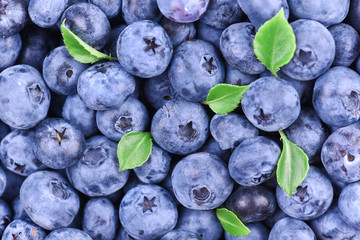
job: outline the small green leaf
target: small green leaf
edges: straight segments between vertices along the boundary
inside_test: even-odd
[[[283,7],[273,18],[263,24],[260,28],[255,36],[254,43],[254,50],[255,54],[260,61],[277,77],[277,73],[278,69],[288,63],[292,58],[296,49],[296,39],[292,28],[286,19],[284,15]]]
[[[82,63],[94,63],[102,59],[117,60],[117,58],[114,58],[100,52],[89,45],[82,40],[64,25],[66,20],[65,18],[61,26],[62,35],[64,40],[65,45],[68,51],[73,58],[78,61]]]
[[[206,104],[216,113],[221,114],[225,114],[230,112],[234,110],[239,104],[243,95],[250,86],[241,86],[226,84],[219,84],[210,89],[206,100],[201,103]]]
[[[283,131],[279,131],[283,142],[283,148],[279,159],[276,173],[277,177],[277,181],[280,187],[290,196],[291,196],[298,186],[302,183],[306,176],[309,169],[309,164],[308,157],[300,147],[288,140],[286,136]]]
[[[117,154],[119,162],[120,168],[119,170],[122,171],[128,169],[132,169],[140,166],[147,161],[150,155],[152,148],[151,132],[130,132],[123,136],[118,144]]]
[[[226,232],[233,236],[240,236],[238,237],[249,235],[250,231],[239,219],[233,212],[225,208],[220,208],[216,209],[216,214]]]

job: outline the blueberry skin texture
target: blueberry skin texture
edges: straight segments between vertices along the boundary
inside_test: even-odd
[[[72,228],[60,228],[62,229],[57,229],[51,232],[44,240],[62,240],[67,239],[86,240],[93,240],[87,233],[78,229]]]
[[[117,56],[120,63],[125,69],[128,72],[133,75],[143,78],[149,78],[159,75],[165,71],[169,64],[173,54],[173,47],[170,38],[164,29],[156,22],[148,20],[141,20],[133,23],[124,29],[119,36],[117,43]]]
[[[0,195],[1,197],[4,193],[7,186],[7,177],[5,172],[1,166],[0,168]]]
[[[265,131],[270,132],[282,130],[290,126],[298,117],[300,113],[300,101],[298,93],[291,83],[275,77],[264,77],[258,79],[250,84],[250,88],[244,94],[241,102],[241,106],[245,115],[254,126]]]
[[[128,234],[124,228],[124,227],[121,226],[119,229],[118,233],[115,239],[116,240],[134,240],[134,238]]]
[[[33,151],[33,139],[35,135],[35,131],[25,130],[15,130],[10,133],[1,141],[0,148],[0,158],[3,165],[9,170],[15,173],[23,176],[27,176],[36,171],[46,168],[36,157]]]
[[[284,130],[285,134],[289,140],[299,146],[306,154],[309,158],[309,164],[317,161],[318,160],[314,158],[321,152],[321,149],[328,136],[327,132],[322,123],[320,119],[316,113],[312,108],[308,107],[302,107],[301,111],[299,116],[294,123]]]
[[[359,120],[360,116],[359,112],[360,108],[359,102],[360,92],[360,76],[354,71],[348,68],[339,66],[332,68],[316,80],[313,93],[313,103],[314,109],[323,122],[332,126],[341,127],[349,125]]]
[[[322,240],[344,239],[348,239],[353,240],[360,238],[360,231],[348,225],[342,218],[338,206],[328,210],[326,213],[310,222],[310,226],[318,238]]]
[[[135,22],[143,20],[151,20],[157,22],[159,21],[162,16],[162,15],[157,5],[157,4],[156,0],[122,0],[122,15],[125,22],[129,25]]]
[[[298,185],[296,190],[290,198],[278,185],[276,191],[276,195],[278,204],[281,209],[288,215],[295,218],[302,220],[311,220],[316,218],[320,216],[325,213],[330,206],[333,198],[333,190],[332,185],[330,181],[325,174],[321,172],[318,168],[312,166],[311,165],[306,177],[299,187]]]
[[[0,117],[3,122],[12,127],[20,129],[26,129],[34,127],[46,117],[50,103],[50,93],[39,72],[34,68],[28,65],[17,65],[10,67],[0,73],[0,96],[1,101],[0,108]]]
[[[117,219],[115,207],[113,205],[108,199],[103,197],[104,198],[93,198],[89,200],[86,204],[84,208],[82,229],[91,237],[96,240],[112,240],[115,238],[116,232]]]
[[[234,150],[230,157],[228,166],[231,177],[239,184],[243,186],[253,186],[261,184],[263,182],[269,180],[273,176],[281,151],[278,145],[273,141],[266,137],[262,136],[258,136],[249,138],[241,142],[239,146]]]
[[[31,221],[30,217],[28,215],[25,211],[23,205],[21,205],[20,198],[19,194],[12,202],[11,205],[14,214],[13,216],[13,220],[18,220]]]
[[[264,222],[269,229],[270,229],[274,226],[276,222],[283,218],[288,217],[289,217],[288,215],[283,212],[280,208],[277,208],[277,209],[274,214],[270,215],[269,217],[264,220]]]
[[[230,0],[211,0],[207,9],[203,16],[201,18],[202,22],[210,26],[211,27],[218,29],[224,29],[230,25],[236,22],[240,21],[243,14],[239,5],[236,1]]]
[[[205,110],[201,105],[201,104],[189,102],[180,98],[178,98],[170,101],[156,112],[151,123],[151,134],[156,143],[167,152],[182,155],[186,155],[194,152],[201,148],[201,147],[205,142],[208,136],[209,119]]]
[[[1,48],[0,55],[0,60],[1,58],[0,67],[0,72],[8,67],[12,66],[15,62],[17,58],[19,55],[22,45],[22,41],[20,35],[21,34],[14,34],[14,35],[4,38],[6,37],[1,37],[0,40],[0,50]]]
[[[0,37],[5,38],[13,35],[19,32],[24,28],[26,21],[27,12],[25,2],[21,0],[4,0],[1,2],[0,9]]]
[[[21,205],[23,205],[26,212],[34,223],[47,230],[52,230],[64,227],[66,227],[71,224],[78,212],[80,207],[80,202],[78,194],[63,176],[59,173],[48,171],[37,171],[26,178],[21,187],[20,192],[20,197]]]
[[[360,216],[359,212],[360,194],[360,183],[356,182],[357,183],[352,183],[346,186],[342,191],[339,197],[338,203],[338,207],[342,218],[347,224],[358,230],[360,230]]]
[[[81,63],[75,60],[69,53],[65,46],[59,46],[51,51],[45,58],[42,67],[43,76],[46,83],[49,88],[53,91],[59,94],[66,95],[71,95],[76,94],[76,90],[78,79],[80,75],[90,65]]]
[[[290,240],[316,240],[316,237],[314,233],[310,227],[304,222],[303,221],[288,217],[287,217],[278,221],[271,230],[269,236],[268,240],[277,240],[281,239],[281,240],[285,239]]]
[[[40,227],[28,221],[20,220],[14,220],[6,227],[3,233],[2,238],[4,240],[16,239],[37,240],[42,240],[46,237],[47,233]]]
[[[162,149],[155,143],[152,145],[152,149],[149,157],[147,161],[142,165],[133,169],[135,173],[141,182],[146,183],[159,183],[164,180],[168,173],[170,168],[171,157],[167,152]]]
[[[147,100],[150,103],[153,108],[157,110],[163,106],[167,103],[172,99],[178,97],[178,93],[173,88],[167,75],[167,71],[166,71],[160,75],[146,80],[144,86],[144,93]]]
[[[78,3],[72,5],[66,9],[61,18],[61,24],[66,18],[65,26],[85,42],[96,49],[99,50],[104,47],[109,39],[111,29],[110,24],[106,16],[102,10],[95,5],[88,3]]]
[[[119,25],[112,27],[110,34],[110,37],[108,42],[102,51],[106,54],[110,56],[117,57],[116,46],[117,48],[117,41],[120,34],[127,26],[126,24],[123,24]]]
[[[180,229],[176,229],[169,232],[163,236],[160,240],[201,240],[195,233],[188,231]]]
[[[121,9],[122,0],[112,0],[108,1],[98,0],[89,0],[88,2],[93,4],[100,8],[105,14],[109,19],[115,17],[120,13]]]
[[[220,240],[223,235],[223,229],[220,222],[217,217],[214,210],[193,210],[186,208],[182,207],[180,210],[178,222],[175,228],[189,231],[197,234],[201,239],[212,240]]]
[[[288,0],[289,5],[291,13],[295,18],[300,19],[309,19],[317,21],[321,23],[326,26],[337,24],[343,21],[347,15],[349,10],[350,0],[335,0],[330,3],[325,0],[310,2],[306,2],[299,0]]]
[[[84,137],[88,137],[98,132],[96,121],[96,112],[93,110],[86,107],[86,106],[79,96],[80,95],[74,94],[76,95],[71,95],[67,96],[64,104],[62,110],[62,117],[72,125],[77,126],[83,133]]]
[[[250,187],[246,187],[240,186],[235,190],[225,202],[225,207],[236,214],[243,223],[249,223],[256,222],[264,220],[275,212],[276,208],[276,200],[274,192],[268,188],[261,185]]]
[[[219,145],[222,150],[233,149],[237,147],[240,143],[246,139],[257,136],[259,133],[258,129],[253,126],[245,117],[234,113],[229,113],[223,115],[219,114],[215,114],[212,118],[210,122],[210,130],[211,134],[215,140],[219,143]]]
[[[220,38],[223,31],[224,30],[220,29],[213,28],[202,22],[201,18],[197,23],[196,25],[197,29],[197,39],[199,39],[210,43],[219,50],[220,50]],[[224,60],[224,64],[226,63]]]
[[[120,202],[119,213],[120,221],[122,225],[129,234],[135,238],[152,240],[153,239],[158,239],[175,227],[178,217],[178,213],[175,202],[170,194],[163,188],[159,186],[150,184],[148,185],[139,184],[128,191]]]
[[[136,83],[134,77],[125,71],[125,69],[117,62],[109,61],[111,62],[99,63],[93,65],[81,73],[77,82],[77,93],[88,108],[95,110],[108,110],[120,107],[133,92],[134,92]]]
[[[265,70],[265,66],[256,58],[254,51],[253,43],[256,32],[254,25],[246,22],[232,24],[226,28],[222,33],[220,40],[220,49],[227,63],[233,67],[238,69],[243,72],[249,74],[259,74]]]
[[[228,84],[236,85],[241,86],[249,85],[252,82],[259,78],[258,75],[252,74],[248,74],[244,73],[237,69],[233,67],[226,63],[226,74],[225,83]]]
[[[91,197],[107,196],[117,191],[123,187],[127,181],[129,176],[129,171],[127,170],[119,172],[119,165],[117,157],[117,144],[102,136],[93,136],[87,140],[85,149],[82,156],[80,157],[80,161],[74,165],[66,169],[67,176],[71,184],[78,190],[84,194]]]
[[[2,168],[3,172],[5,172],[6,179],[6,183],[5,190],[0,198],[8,202],[13,201],[18,195],[19,197],[20,188],[22,184],[25,179],[26,178],[22,176],[14,173],[10,171],[5,168]],[[1,178],[3,178],[3,176],[1,173]]]
[[[85,147],[85,139],[81,131],[75,126],[73,126],[63,119],[59,118],[47,118],[36,128],[33,145],[33,149],[36,157],[45,165],[54,169],[64,169],[77,163]]]
[[[189,23],[197,21],[205,12],[209,4],[210,0],[157,0],[157,4],[161,12],[164,16],[172,21],[180,23]]]
[[[320,23],[312,20],[301,19],[291,23],[296,39],[296,48],[294,56],[291,61],[281,69],[284,73],[292,78],[299,80],[306,81],[314,79],[327,71],[333,62],[335,57],[335,42],[333,37],[327,28]]]
[[[351,26],[352,26],[357,30],[359,31],[360,29],[360,21],[359,23],[360,15],[360,1],[358,0],[351,0],[351,6],[349,9],[348,15],[347,16],[347,20]]]
[[[329,30],[333,37],[335,41],[336,52],[335,53],[335,58],[333,64],[335,66],[343,66],[347,67],[351,65],[358,56],[360,52],[360,37],[358,33],[350,24],[341,23],[330,27]]]
[[[284,8],[284,11],[286,19],[288,18],[289,14],[289,8],[288,4],[286,0],[255,0],[251,1],[243,0],[237,0],[237,1],[241,8],[248,17],[251,22],[257,29],[262,25],[268,20],[269,20],[277,14],[281,8]]]
[[[0,236],[2,235],[4,230],[7,226],[12,220],[12,211],[10,207],[7,202],[3,201],[5,200],[0,199]]]
[[[228,162],[231,152],[231,149],[226,150],[222,150],[220,147],[219,143],[212,137],[209,137],[206,142],[201,148],[199,151],[200,152],[205,152],[217,155],[221,159],[225,162]]]
[[[183,41],[194,39],[196,36],[196,32],[195,24],[193,23],[180,23],[174,22],[170,20],[165,17],[163,17],[160,21],[159,23],[165,30],[169,36],[173,45],[174,48],[181,44]]]
[[[234,185],[224,162],[216,155],[208,153],[195,153],[185,157],[175,165],[174,169],[171,176],[172,185],[174,193],[178,201],[184,206],[190,209],[199,210],[210,210],[219,207],[228,197],[231,193]]]
[[[64,11],[67,5],[67,0],[54,0],[50,2],[46,0],[30,0],[29,3],[28,7],[28,11],[31,21],[40,27],[44,28],[48,28],[51,27],[56,24],[59,19]]]
[[[225,75],[225,71],[223,63],[220,56],[215,48],[210,43],[200,40],[190,40],[184,42],[176,48],[174,55],[169,68],[168,75],[171,84],[177,93],[183,98],[188,101],[194,102],[198,102],[206,100],[206,96],[212,87],[223,82]]]
[[[268,228],[263,224],[261,222],[257,222],[255,223],[251,223],[246,225],[247,228],[251,231],[250,234],[246,236],[240,237],[233,236],[226,232],[225,233],[225,239],[228,240],[268,240],[269,232]]]
[[[108,138],[114,141],[119,141],[122,137],[124,135],[132,131],[144,131],[149,123],[149,118],[148,113],[144,105],[138,100],[136,98],[130,97],[119,107],[111,110],[103,111],[96,111],[96,120],[97,126],[101,133],[105,135]]]

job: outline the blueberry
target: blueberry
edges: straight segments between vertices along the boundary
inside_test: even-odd
[[[183,41],[194,39],[196,36],[196,29],[194,23],[178,23],[170,20],[164,17],[160,20],[160,24],[165,30],[170,38],[174,48],[181,44]]]
[[[8,37],[17,33],[21,31],[25,25],[27,12],[25,2],[22,0],[2,0],[0,3],[0,37],[4,37],[2,38]]]
[[[0,50],[1,48],[0,55],[1,60],[0,65],[0,72],[8,67],[12,66],[16,61],[16,60],[19,55],[22,45],[22,41],[20,35],[21,34],[14,34],[14,35],[7,37],[0,37]]]
[[[81,39],[88,44],[98,50],[104,47],[109,39],[110,31],[111,29],[110,24],[104,12],[99,8],[95,5],[88,3],[78,3],[72,5],[66,9],[61,18],[61,24],[66,18],[65,26],[71,30],[74,33]]]
[[[328,136],[327,132],[322,123],[320,119],[316,113],[312,108],[308,107],[303,107],[297,120],[284,131],[284,132],[288,139],[297,145],[305,152],[309,159],[309,162],[312,163],[317,161],[317,156],[320,152],[323,145]]]
[[[157,5],[157,4],[156,0],[122,0],[122,14],[123,18],[128,25],[129,25],[135,22],[143,20],[151,20],[157,22],[159,21],[162,16],[162,15]]]
[[[19,195],[20,189],[22,184],[25,179],[25,177],[14,173],[4,168],[3,171],[4,173],[5,171],[6,181],[5,183],[4,179],[5,179],[3,175],[1,174],[0,174],[2,181],[1,179],[1,184],[5,184],[6,183],[5,190],[2,195],[1,198],[2,199],[9,202],[13,200]],[[4,188],[3,186],[2,189]]]
[[[286,0],[254,0],[250,1],[246,0],[237,0],[241,8],[248,17],[251,22],[257,29],[267,21],[269,20],[277,14],[281,8],[284,8],[285,15],[286,19],[288,18],[289,14],[289,8],[288,4]]]
[[[44,164],[49,167],[55,169],[63,169],[73,165],[77,163],[84,149],[85,145],[85,141],[84,137],[82,133],[77,127],[73,126],[63,119],[59,118],[47,118],[36,128],[33,145],[33,149],[36,157]]]
[[[316,240],[316,237],[314,233],[310,227],[304,222],[303,221],[288,217],[287,217],[278,221],[271,230],[269,236],[268,240],[290,239],[293,240]]]
[[[212,240],[220,240],[223,234],[223,229],[216,215],[214,210],[193,210],[183,207],[179,209],[180,211],[178,222],[176,228],[192,232],[197,234],[201,239]]]
[[[265,70],[265,66],[257,59],[254,52],[253,43],[256,32],[255,26],[253,24],[245,22],[233,24],[226,28],[222,33],[220,40],[220,48],[223,55],[227,63],[233,67],[238,69],[242,72],[249,74],[259,74]]]
[[[301,19],[291,23],[296,39],[296,48],[294,56],[291,61],[282,68],[282,71],[287,75],[295,79],[305,81],[314,79],[327,71],[330,67],[335,57],[335,41],[328,29],[320,23],[312,20]]]
[[[207,140],[205,144],[203,145],[199,151],[200,152],[205,152],[217,155],[221,159],[225,162],[228,162],[231,152],[232,149],[222,150],[219,144],[214,138],[210,136]]]
[[[10,131],[9,126],[4,123],[1,121],[0,122],[0,140],[2,140],[9,132],[10,134]]]
[[[96,116],[96,120],[97,126],[101,133],[110,139],[114,141],[118,141],[126,134],[133,131],[144,131],[148,124],[149,118],[147,110],[143,104],[138,100],[136,98],[130,97],[119,107],[111,110],[103,111],[97,111]]]
[[[167,33],[160,25],[153,21],[147,20],[142,20],[131,24],[123,30],[119,36],[117,44],[117,54],[120,64],[124,67],[126,71],[136,76],[143,78],[148,78],[157,76],[164,72],[169,65],[173,52],[173,47],[170,39]]]
[[[236,214],[243,223],[249,223],[256,222],[264,220],[275,212],[276,208],[276,200],[275,195],[272,190],[268,188],[261,185],[251,187],[247,187],[239,186],[230,196],[225,202],[225,206]]]
[[[174,230],[173,230],[164,235],[160,240],[196,240],[201,240],[198,236],[198,235],[192,232],[185,230],[180,229],[176,229]]]
[[[112,0],[108,1],[98,0],[89,0],[88,2],[93,4],[100,8],[105,14],[109,19],[112,18],[116,17],[121,11],[121,9],[122,1],[124,5],[124,2],[126,1],[118,0]]]
[[[269,180],[273,175],[275,171],[278,160],[280,156],[280,149],[278,145],[273,141],[266,137],[262,136],[258,136],[249,138],[241,142],[239,146],[235,149],[231,155],[229,162],[229,172],[232,178],[239,184],[243,186],[254,186],[260,184],[265,181]]]
[[[159,183],[164,180],[167,175],[169,171],[170,167],[171,156],[165,151],[158,146],[157,144],[153,144],[152,148],[151,153],[147,161],[142,165],[133,169],[135,173],[141,182],[146,183]]]
[[[226,232],[225,233],[225,239],[228,240],[268,240],[269,232],[269,231],[265,225],[264,226],[261,222],[257,222],[255,223],[251,223],[246,225],[247,228],[251,231],[249,235],[241,237],[239,237],[233,236]]]
[[[350,0],[333,0],[330,5],[326,0],[315,1],[313,2],[306,2],[299,0],[288,0],[288,5],[289,3],[290,10],[294,17],[302,19],[308,19],[315,20],[327,26],[339,23],[344,20],[349,10]]]
[[[321,172],[318,168],[311,166],[305,179],[296,189],[290,198],[285,192],[285,191],[278,186],[276,190],[276,195],[278,204],[281,209],[288,215],[295,218],[303,220],[311,220],[316,218],[320,216],[325,213],[330,206],[332,202],[333,196],[333,189],[330,181],[325,174]]]
[[[26,212],[34,223],[47,230],[52,230],[64,227],[66,227],[71,224],[78,212],[80,206],[79,197],[77,193],[63,176],[58,173],[49,171],[37,171],[26,178],[21,187],[20,192],[20,196],[21,204],[23,205]]]
[[[44,79],[48,87],[53,91],[59,94],[68,95],[76,94],[76,88],[79,76],[88,66],[87,64],[84,64],[77,61],[71,56],[65,46],[61,46],[54,49],[45,57],[42,68],[43,74]]]
[[[10,126],[21,129],[27,129],[35,126],[39,123],[46,117],[50,103],[50,93],[43,80],[39,72],[33,67],[26,65],[15,65],[1,72],[0,77],[0,116],[1,120]]]
[[[134,238],[128,234],[124,228],[124,227],[121,226],[119,229],[118,233],[115,239],[116,240],[133,240],[136,238]]]
[[[350,25],[343,23],[341,23],[330,27],[329,30],[333,37],[334,38],[336,50],[333,65],[338,66],[343,66],[347,67],[351,65],[358,56],[360,52],[360,37],[357,31]]]
[[[269,229],[270,229],[274,226],[276,222],[283,218],[288,217],[289,217],[288,215],[283,212],[280,208],[277,208],[277,209],[274,214],[271,215],[264,220],[264,222]]]
[[[219,207],[228,197],[231,193],[233,188],[233,183],[225,164],[215,155],[208,153],[195,153],[187,156],[177,163],[172,173],[171,179],[174,193],[178,201],[185,207],[196,210],[210,210]]]
[[[157,110],[157,109],[161,108],[164,104],[168,103],[171,99],[175,98],[179,95],[178,94],[171,85],[170,81],[167,75],[167,71],[162,74],[158,76],[148,79],[146,81],[144,85],[144,93],[147,100],[151,105],[151,106]]]
[[[87,240],[92,240],[92,238],[85,232],[78,229],[72,228],[60,228],[62,229],[58,229],[51,232],[44,240],[62,240],[66,239]]]
[[[129,190],[121,201],[119,209],[119,215],[121,224],[129,234],[135,238],[146,239],[157,239],[173,229],[176,224],[178,216],[178,212],[174,201],[170,194],[163,188],[159,186],[150,184],[145,186],[141,184]]]
[[[33,151],[33,140],[35,135],[35,131],[25,130],[15,130],[10,133],[1,141],[0,148],[0,158],[4,166],[9,170],[15,173],[23,176],[27,176],[36,171],[47,168],[38,160]]]
[[[225,75],[225,71],[223,63],[217,50],[209,43],[201,40],[190,40],[184,42],[177,47],[174,53],[174,55],[169,68],[168,75],[171,84],[177,93],[186,100],[193,102],[198,102],[206,100],[206,96],[212,87],[223,82]]]
[[[252,82],[259,78],[258,75],[244,73],[237,69],[233,67],[226,63],[226,74],[225,83],[228,84],[236,85],[241,86],[248,85]]]
[[[359,31],[360,29],[360,21],[359,23],[360,15],[360,1],[358,0],[351,0],[351,6],[349,9],[348,15],[347,16],[347,20],[350,24],[352,26],[357,30]]]
[[[200,104],[186,101],[180,98],[178,98],[170,101],[158,110],[153,117],[151,124],[151,133],[153,138],[158,145],[166,151],[175,154],[185,155],[197,151],[206,141],[208,134],[209,119],[205,110]]]
[[[117,48],[117,41],[120,34],[127,26],[126,24],[122,24],[117,26],[112,27],[110,34],[109,40],[103,50],[104,52],[105,53],[113,57],[117,57],[116,46]]]
[[[220,50],[220,38],[223,31],[223,29],[217,29],[210,26],[202,22],[201,18],[200,20],[196,22],[197,30],[197,39],[199,39],[210,43],[218,50]]]
[[[107,198],[101,197],[103,198],[93,198],[89,200],[86,204],[84,208],[82,229],[91,237],[95,240],[112,240],[115,238],[117,222],[116,210],[112,203]]]
[[[30,217],[28,215],[25,210],[23,204],[22,206],[21,202],[19,194],[12,202],[12,204],[11,204],[14,215],[13,216],[13,220],[18,220],[31,221]]]
[[[30,0],[29,2],[28,11],[31,21],[42,28],[48,28],[56,24],[65,9],[67,4],[67,0],[53,0],[50,2],[46,0]]]
[[[98,131],[96,123],[96,113],[94,110],[87,108],[79,96],[78,94],[68,96],[67,97],[63,106],[62,111],[62,117],[72,125],[77,126],[81,130],[85,137],[90,136],[94,134]]]
[[[341,216],[346,223],[351,226],[359,230],[360,230],[360,214],[359,210],[360,194],[360,183],[356,182],[358,183],[352,183],[346,186],[342,191],[339,197],[338,203],[338,207],[340,211]]]
[[[119,63],[110,61],[111,62],[99,63],[93,65],[81,73],[77,82],[77,91],[81,99],[88,108],[95,110],[108,110],[120,107],[135,90],[135,80],[133,76],[126,72],[124,68]]]
[[[298,93],[291,83],[281,79],[273,77],[264,77],[258,79],[250,84],[250,88],[244,93],[241,103],[244,113],[250,122],[256,127],[262,130],[271,132],[272,131],[276,131],[284,129],[290,126],[298,117],[300,113],[300,101]]]
[[[94,197],[99,196],[105,196],[114,193],[123,187],[127,181],[129,174],[127,170],[119,172],[119,165],[116,153],[117,149],[117,144],[102,136],[93,136],[87,140],[85,149],[80,158],[80,161],[67,169],[67,175],[69,180],[76,189],[88,196]]]
[[[12,212],[10,207],[7,202],[3,201],[5,200],[0,199],[0,236],[3,234],[4,230],[12,220]]]
[[[157,0],[158,6],[161,12],[164,16],[172,21],[182,23],[188,23],[197,21],[205,12],[209,4],[210,0]]]
[[[2,238],[4,240],[22,239],[31,240],[43,240],[46,236],[47,235],[45,231],[40,227],[30,222],[22,220],[14,220],[6,227],[3,233]]]
[[[354,240],[360,238],[360,231],[352,227],[343,221],[338,206],[330,209],[323,215],[311,221],[310,224],[311,227],[318,238],[323,240],[344,239],[352,239]]]
[[[233,149],[237,147],[240,143],[246,139],[257,136],[259,133],[258,129],[253,126],[246,118],[240,115],[234,113],[230,113],[225,115],[215,114],[210,122],[210,131],[213,137],[219,144],[221,149],[225,150],[229,149]]]
[[[4,193],[7,186],[7,177],[5,172],[1,166],[0,168],[0,195],[1,197]]]

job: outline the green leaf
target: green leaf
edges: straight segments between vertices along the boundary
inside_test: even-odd
[[[254,43],[254,51],[259,61],[261,61],[277,78],[277,71],[291,60],[294,54],[296,47],[296,39],[292,28],[286,19],[284,15],[283,7],[273,18],[263,24],[260,28],[255,36]]]
[[[119,162],[120,168],[119,170],[122,171],[128,169],[132,169],[140,166],[147,161],[150,155],[152,148],[151,132],[131,132],[124,135],[121,139],[118,144],[117,154]]]
[[[65,45],[68,51],[73,58],[78,61],[82,63],[94,63],[102,59],[117,60],[117,58],[114,58],[100,52],[89,45],[82,40],[65,26],[65,22],[66,20],[65,18],[61,26],[62,35],[64,40]]]
[[[277,181],[280,187],[290,196],[291,196],[298,186],[302,183],[306,176],[309,169],[309,164],[308,157],[300,147],[288,140],[286,136],[283,131],[279,131],[283,142],[283,148],[279,159],[276,173],[277,177]]]
[[[210,89],[206,100],[201,103],[206,104],[216,113],[221,114],[225,114],[230,112],[234,110],[239,104],[243,95],[250,86],[241,86],[226,84],[219,84]]]
[[[249,235],[250,231],[239,219],[233,212],[225,208],[220,208],[216,209],[216,214],[226,232],[233,236],[240,236],[238,237]]]

